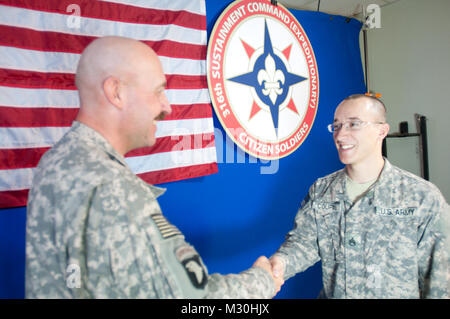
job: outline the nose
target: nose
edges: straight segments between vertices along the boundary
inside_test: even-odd
[[[345,124],[341,126],[341,128],[333,133],[333,137],[335,141],[337,141],[341,139],[341,138],[346,136],[349,135],[350,131],[350,130],[347,125],[345,125]]]
[[[171,114],[172,110],[170,103],[165,93],[163,93],[161,98],[162,112],[166,113],[166,115],[167,115]]]

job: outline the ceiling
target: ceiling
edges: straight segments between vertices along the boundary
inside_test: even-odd
[[[319,11],[331,14],[340,15],[348,17],[356,17],[362,12],[363,8],[365,8],[370,4],[377,4],[381,7],[398,1],[400,0],[278,0],[278,2],[289,8],[294,9],[302,10],[317,11],[320,1]]]

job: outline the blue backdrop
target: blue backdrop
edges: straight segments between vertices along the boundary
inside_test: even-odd
[[[318,110],[314,124],[305,142],[292,154],[280,160],[275,174],[261,174],[265,171],[276,171],[276,164],[251,158],[238,149],[227,137],[215,115],[214,118],[215,134],[218,153],[219,173],[199,178],[160,185],[168,190],[160,199],[162,210],[169,220],[180,228],[188,241],[196,247],[211,273],[235,273],[249,268],[259,255],[271,256],[283,241],[285,235],[293,226],[293,221],[299,206],[309,187],[317,178],[341,168],[331,136],[325,126],[332,122],[336,105],[349,94],[365,92],[364,80],[359,45],[359,35],[361,23],[353,19],[316,12],[291,10],[306,32],[313,48],[319,69],[320,93]],[[25,240],[26,207],[0,210],[0,298],[24,298]],[[276,298],[316,298],[321,288],[321,268],[319,263],[304,272],[287,281]],[[221,12],[232,0],[206,0],[208,35]]]

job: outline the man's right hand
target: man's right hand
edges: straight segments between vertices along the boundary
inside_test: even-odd
[[[270,259],[270,261],[272,268],[272,273],[275,278],[281,278],[283,281],[284,279],[285,263],[283,259],[280,257],[276,256],[272,256]]]
[[[275,285],[275,295],[280,291],[281,287],[284,283],[284,279],[282,275],[278,274],[277,276],[274,275],[273,270],[273,265],[266,256],[262,256],[257,259],[253,265],[253,267],[258,267],[262,268],[271,274],[273,280]]]

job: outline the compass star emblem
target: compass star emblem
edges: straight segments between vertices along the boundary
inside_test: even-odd
[[[276,135],[278,136],[278,125],[280,106],[287,98],[291,99],[288,104],[287,107],[296,113],[298,113],[296,108],[289,93],[289,87],[308,79],[293,73],[289,72],[284,62],[277,54],[274,50],[270,36],[266,19],[264,25],[264,47],[263,52],[255,61],[252,71],[227,79],[230,81],[246,85],[254,89],[260,101],[265,104],[269,108]],[[256,50],[240,39],[250,60]],[[254,102],[251,110],[250,119],[262,109]],[[282,53],[288,61],[292,44],[282,51]]]
[[[273,160],[285,157],[296,151],[310,133],[318,110],[319,86],[318,69],[313,49],[305,31],[298,20],[281,4],[274,6],[267,1],[242,0],[232,2],[222,13],[214,25],[208,42],[207,63],[208,87],[213,107],[218,119],[230,139],[245,152],[257,158]]]

